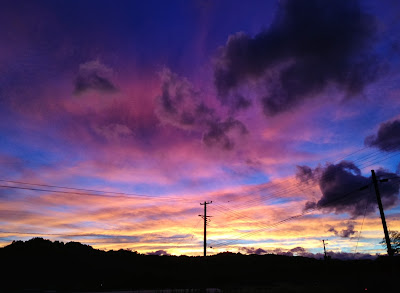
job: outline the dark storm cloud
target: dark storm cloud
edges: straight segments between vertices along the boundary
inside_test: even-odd
[[[354,222],[348,222],[346,228],[341,230],[340,232],[338,231],[333,227],[332,227],[327,231],[330,232],[331,232],[335,234],[335,236],[339,236],[343,238],[350,238],[358,232],[354,230]]]
[[[348,96],[352,96],[360,93],[366,85],[377,78],[380,65],[379,58],[371,52],[371,45],[374,41],[376,22],[374,18],[362,11],[357,0],[284,0],[279,2],[278,11],[269,29],[265,30],[253,37],[241,32],[229,37],[226,45],[221,49],[215,66],[214,75],[215,84],[221,100],[226,101],[235,100],[237,96],[231,93],[240,86],[251,80],[256,81],[262,80],[265,84],[265,93],[261,100],[265,113],[271,115],[288,110],[300,104],[305,100],[321,92],[330,84],[334,84]]]
[[[230,150],[234,148],[236,139],[248,133],[247,129],[242,122],[230,116],[226,118],[219,117],[216,111],[205,104],[201,97],[201,93],[195,90],[192,84],[187,79],[180,77],[166,68],[161,74],[161,78],[162,84],[161,88],[162,92],[157,101],[155,113],[160,120],[177,128],[196,131],[203,133],[202,138],[203,143],[209,147],[217,147],[226,150]],[[244,100],[240,103],[246,104]]]
[[[395,121],[390,121],[380,124],[379,129],[377,134],[369,136],[365,139],[365,145],[369,146],[376,147],[383,151],[395,151],[400,150],[400,120],[393,120]]]
[[[363,212],[371,213],[375,211],[377,207],[374,198],[370,198],[370,193],[366,190],[359,190],[359,189],[372,183],[371,177],[365,177],[361,175],[361,171],[351,162],[343,161],[337,164],[328,164],[324,167],[320,166],[311,171],[312,175],[311,177],[309,167],[298,167],[296,176],[299,181],[309,184],[309,181],[304,181],[304,178],[311,178],[319,187],[322,193],[322,197],[316,202],[307,202],[304,209],[320,208],[337,213],[347,213],[354,217],[365,214]],[[383,204],[386,209],[392,207],[397,203],[399,194],[400,184],[399,180],[392,180],[380,184],[381,195]],[[377,178],[390,178],[397,175],[380,169],[376,172]]]
[[[79,72],[77,77],[75,81],[75,85],[74,94],[78,95],[91,90],[108,93],[112,93],[117,91],[117,89],[110,79],[113,71],[98,61],[91,61],[80,65]]]

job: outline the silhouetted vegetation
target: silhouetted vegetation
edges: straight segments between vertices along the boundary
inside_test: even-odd
[[[272,255],[247,255],[231,253],[223,253],[205,258],[201,257],[144,255],[127,250],[105,251],[94,249],[90,246],[74,242],[66,243],[35,238],[25,242],[16,241],[0,250],[2,265],[0,292],[41,292],[47,290],[54,290],[58,292],[83,291],[101,291],[176,288],[219,288],[225,291],[235,291],[245,288],[244,291],[263,292],[268,289],[272,292],[361,292],[368,288],[368,292],[384,292],[389,289],[388,284],[399,274],[400,257],[395,257],[391,263],[387,257],[381,257],[375,260],[356,260],[350,261],[332,260],[326,261],[309,258]]]
[[[400,254],[400,232],[396,231],[389,231],[389,236],[391,247],[395,255],[396,254]],[[383,240],[379,243],[386,248],[387,248],[386,241],[384,237]]]

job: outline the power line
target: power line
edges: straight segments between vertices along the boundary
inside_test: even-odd
[[[191,234],[192,235],[190,241],[191,243],[193,239],[195,235],[194,236],[194,231],[197,227],[201,221],[203,219],[199,218],[195,225],[190,229],[189,234]],[[183,238],[174,246],[180,247],[180,246],[185,238]]]
[[[347,196],[355,192],[365,190],[365,188],[364,187],[353,190],[353,191],[346,194],[339,198],[336,198],[330,201],[325,202],[324,204],[312,209],[304,211],[304,212],[298,215],[292,216],[271,225],[265,226],[261,229],[245,233],[237,234],[238,235],[244,235],[242,236],[232,240],[226,240],[222,242],[214,244],[212,245],[215,247],[224,246],[233,244],[239,240],[246,238],[267,230],[274,228],[279,225],[287,222],[288,221],[301,217],[314,211],[318,209],[320,209],[336,201],[346,199]],[[400,177],[398,176],[393,176],[395,177],[385,178],[385,180],[388,179],[388,180],[393,179],[400,179]],[[365,218],[365,214],[367,209],[367,205],[364,213],[364,220]],[[371,183],[366,186],[371,186],[372,183]],[[368,205],[369,199],[369,197],[367,203]]]
[[[45,188],[39,188],[18,186],[0,185],[1,188],[9,188],[25,190],[60,193],[66,194],[94,196],[112,198],[120,198],[131,199],[136,198],[157,200],[162,199],[170,200],[193,201],[186,199],[173,197],[155,196],[140,194],[106,191],[50,185],[46,184],[30,183],[10,180],[0,179],[0,181],[15,184],[23,184],[33,186],[46,187],[73,190],[76,190],[80,192],[75,192],[59,190],[53,190]],[[256,203],[261,201],[288,198],[287,196],[283,197],[281,195],[293,192],[297,188],[299,188],[299,184],[295,184],[291,183],[288,187],[280,188],[289,179],[281,182],[264,185],[257,188],[240,197],[236,197],[236,199],[247,197],[252,194],[265,191],[272,188],[278,188],[280,189],[270,192],[266,195],[260,195],[260,198],[246,201],[245,204],[240,204],[236,206],[243,207],[251,207]],[[361,166],[365,165],[363,168],[371,164],[375,164],[393,157],[399,155],[400,153],[389,153],[383,154],[378,151],[374,151],[366,155],[360,157],[353,161],[362,163]],[[218,204],[217,210],[221,213],[228,215],[233,215],[234,218],[239,219],[243,217],[243,213],[238,212],[224,206]],[[288,218],[268,226],[264,226],[261,222],[260,224],[252,223],[263,228],[261,230],[271,229],[281,224],[305,215],[307,213],[303,213]],[[325,173],[317,178],[317,174],[313,174],[313,181],[331,178],[334,174]],[[60,234],[29,233],[29,235],[62,235]],[[344,158],[363,151],[368,148],[367,147],[354,152]],[[259,230],[248,232],[246,233],[257,233],[262,232]],[[312,188],[312,186],[302,187],[306,190]],[[247,216],[245,217],[254,221],[254,219]],[[315,210],[308,210],[307,214]],[[392,177],[394,178],[398,179],[400,177]],[[88,191],[88,193],[84,192],[79,191]],[[28,233],[20,233],[26,235]],[[250,236],[252,234],[245,234]],[[217,244],[216,246],[221,246]]]
[[[170,200],[187,201],[194,201],[188,199],[172,197],[158,196],[153,196],[140,194],[120,193],[115,193],[115,195],[100,194],[94,193],[88,193],[76,192],[57,190],[38,188],[28,187],[16,186],[4,185],[0,185],[0,188],[4,188],[17,189],[35,191],[47,192],[67,194],[78,195],[82,195],[100,197],[115,198],[132,199],[136,198],[145,199],[151,199],[155,200],[162,199]],[[37,184],[22,183],[29,185],[39,185]],[[66,188],[64,187],[57,187],[60,188]],[[0,180],[1,182],[6,180]],[[83,188],[79,190],[84,190]],[[72,189],[74,188],[69,188]]]
[[[299,185],[297,183],[295,187],[293,183],[289,187],[278,190],[271,194],[270,192],[267,197],[268,198],[273,198],[275,194],[275,198],[283,198],[281,197],[276,195],[286,194],[290,192],[294,192]],[[394,154],[384,155],[382,159],[382,157],[375,158],[374,160],[370,161],[364,162],[363,166],[359,169],[364,168],[393,157],[399,155],[400,153],[396,153]],[[261,198],[248,201],[244,204],[235,205],[235,207],[242,208],[247,207],[254,206],[253,203],[255,204],[260,201],[265,200],[265,196],[261,196]],[[312,176],[314,181],[321,180],[327,180],[333,177],[334,173],[333,174],[334,171],[329,172],[329,171],[323,174],[317,179],[314,174]],[[303,186],[303,188],[307,190],[308,189],[314,188],[314,186]],[[285,182],[281,182],[280,184],[284,183]],[[275,186],[278,185],[278,184],[274,184]],[[268,187],[265,188],[268,189]],[[375,153],[377,152],[372,152]]]
[[[365,207],[364,214],[362,222],[359,233],[357,239],[356,247],[355,249],[355,253],[357,253],[357,252],[359,241],[363,227],[366,215],[366,214],[370,200],[370,199],[372,196],[371,189],[372,185],[370,185],[370,195],[367,199],[366,205]]]
[[[263,224],[254,223],[254,219],[251,218],[242,213],[235,211],[223,206],[220,206],[219,208],[220,212],[224,213],[229,215],[230,213],[233,214],[231,217],[236,219],[247,218],[251,220],[253,225],[261,226]],[[383,159],[384,160],[390,157],[392,157],[399,154],[395,154],[393,155],[385,156]],[[328,179],[328,176],[325,176],[328,174],[324,174],[324,176],[321,176],[320,179],[323,178],[326,180]],[[250,206],[248,204],[246,205],[241,205],[241,207],[248,206],[246,207]],[[269,197],[273,197],[273,195],[269,195]],[[284,192],[286,190],[284,190],[280,192]],[[382,161],[382,158],[378,158],[381,160]],[[396,178],[398,177],[394,177],[392,178]],[[282,197],[277,197],[280,198]]]
[[[337,162],[351,156],[352,155],[362,151],[366,149],[368,149],[371,147],[364,147],[349,154],[333,161],[333,163]],[[264,188],[266,189],[270,188],[286,183],[291,179],[287,179],[281,182],[275,183],[266,183],[269,185]],[[235,199],[242,198],[240,197],[236,197]],[[376,152],[380,152],[379,150],[377,151],[373,151]],[[241,197],[245,197],[247,196],[243,196]],[[354,160],[353,161],[354,163]]]
[[[348,193],[347,193],[340,197],[337,197],[331,200],[324,203],[324,204],[308,210],[306,210],[301,213],[297,215],[292,216],[282,220],[270,225],[264,227],[264,228],[257,230],[241,234],[244,235],[233,240],[229,240],[219,243],[213,245],[214,247],[230,245],[234,243],[238,240],[243,239],[249,236],[252,236],[259,233],[273,228],[277,226],[287,222],[301,217],[315,211],[320,209],[331,203],[345,199],[347,197],[355,192],[361,191],[360,190],[360,188],[358,188]]]
[[[104,193],[114,194],[125,195],[146,196],[149,196],[147,195],[140,194],[134,193],[127,193],[119,192],[107,191],[91,189],[77,188],[72,187],[60,186],[44,184],[34,183],[30,183],[18,181],[10,180],[0,179],[0,182],[4,182],[11,183],[28,185],[35,186],[48,187],[65,189],[83,191],[95,192]]]

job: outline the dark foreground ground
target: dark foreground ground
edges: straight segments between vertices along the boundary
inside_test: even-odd
[[[396,257],[392,260],[386,257],[370,260],[345,261],[337,260],[324,261],[309,258],[272,255],[246,255],[225,253],[205,258],[181,256],[159,256],[143,255],[124,250],[106,252],[78,243],[69,243],[65,244],[36,238],[26,242],[19,241],[0,249],[0,292],[110,292],[114,291],[175,292],[206,292],[206,288],[211,288],[207,292],[362,292],[399,292],[400,257]]]

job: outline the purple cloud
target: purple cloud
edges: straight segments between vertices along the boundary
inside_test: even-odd
[[[395,151],[400,150],[400,119],[386,122],[380,124],[377,134],[366,137],[365,141],[365,145],[377,148],[383,151]]]
[[[338,231],[333,227],[329,228],[328,231],[334,233],[335,236],[338,236],[344,238],[350,238],[358,232],[354,230],[354,222],[348,222],[346,228],[341,230],[342,231]]]
[[[242,32],[230,36],[225,46],[221,49],[215,66],[214,79],[221,101],[234,105],[239,103],[237,94],[232,94],[237,88],[249,81],[262,81],[265,87],[261,100],[265,114],[272,115],[292,109],[320,93],[331,84],[335,85],[348,96],[353,96],[360,93],[367,84],[377,79],[379,74],[380,62],[379,58],[371,52],[370,48],[373,43],[376,30],[376,20],[370,15],[362,11],[358,0],[332,0],[323,2],[314,0],[286,0],[279,2],[278,10],[272,23],[268,29],[261,32],[253,37]]]
[[[376,211],[377,203],[362,191],[357,190],[372,183],[372,178],[361,175],[361,171],[354,163],[347,161],[343,161],[337,164],[328,164],[324,167],[320,166],[314,169],[304,166],[298,167],[296,176],[299,181],[306,184],[310,184],[310,180],[319,185],[319,187],[322,193],[322,197],[316,202],[307,202],[304,209],[320,208],[337,213],[347,213],[354,217],[362,215],[366,212],[369,213]],[[387,208],[393,207],[398,201],[398,196],[400,188],[400,182],[396,181],[389,181],[380,186],[381,195],[383,204]],[[397,175],[379,168],[376,174],[379,178],[390,178]],[[352,192],[351,196],[348,194]]]
[[[167,256],[171,255],[166,251],[164,250],[158,250],[156,251],[147,253],[147,255],[151,255],[162,256]]]
[[[257,255],[266,254],[272,254],[288,256],[298,256],[319,259],[324,259],[324,253],[312,253],[308,251],[302,247],[297,247],[290,249],[285,250],[285,249],[278,248],[270,250],[265,250],[261,248],[256,248],[252,247],[248,248],[246,247],[242,247],[238,249],[248,254],[259,254]],[[337,252],[330,251],[326,253],[333,259],[349,260],[364,259],[373,259],[377,257],[371,254],[363,253],[359,253]]]
[[[180,129],[194,131],[202,133],[202,140],[205,145],[209,147],[216,147],[225,150],[230,150],[234,148],[235,140],[248,133],[246,126],[240,121],[230,116],[225,118],[214,109],[205,104],[200,91],[195,90],[192,84],[187,79],[180,77],[166,68],[161,74],[161,94],[157,99],[155,112],[157,116],[163,123],[168,124]]]
[[[81,64],[79,68],[79,72],[74,85],[74,94],[78,95],[86,92],[90,90],[94,90],[99,92],[112,93],[117,91],[116,87],[110,79],[112,74],[112,70],[101,63],[97,60],[91,61]]]

